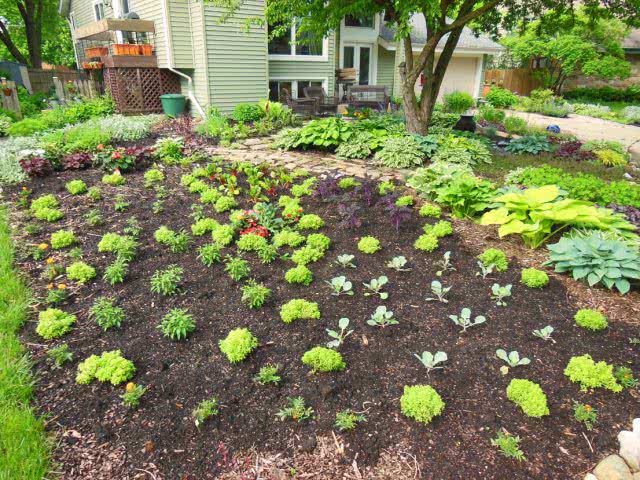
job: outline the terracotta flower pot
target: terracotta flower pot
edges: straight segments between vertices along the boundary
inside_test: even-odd
[[[85,53],[87,57],[91,58],[95,58],[104,56],[108,55],[108,47],[87,47],[89,48],[85,48]]]

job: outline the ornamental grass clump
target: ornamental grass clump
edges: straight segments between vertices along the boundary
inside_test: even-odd
[[[300,319],[320,319],[320,312],[317,303],[308,301],[303,299],[293,299],[281,306],[280,312],[280,316],[283,322],[288,324]]]
[[[428,385],[404,386],[404,392],[400,399],[401,412],[406,416],[424,424],[430,423],[434,417],[439,415],[444,411],[445,403],[434,388]]]
[[[119,350],[103,352],[100,356],[92,355],[78,365],[76,380],[77,384],[88,384],[95,380],[102,382],[109,382],[113,385],[117,385],[130,379],[134,375],[136,370],[133,362],[124,358]]]
[[[237,363],[242,361],[258,347],[258,339],[246,328],[238,328],[229,332],[229,333],[225,339],[219,341],[219,348],[226,356],[231,363]]]
[[[608,321],[605,315],[598,311],[591,309],[581,309],[575,314],[574,319],[577,325],[588,330],[595,331],[604,330],[608,325]]]
[[[549,415],[549,410],[547,404],[547,397],[539,385],[526,379],[512,379],[506,390],[508,399],[512,401],[522,408],[523,412],[528,416],[538,418],[544,416]]]
[[[61,310],[53,308],[48,308],[48,309],[39,313],[39,319],[36,331],[41,337],[48,340],[60,337],[72,330],[72,326],[78,318],[74,315],[66,313]]]
[[[531,288],[542,288],[549,283],[549,279],[548,275],[544,272],[540,270],[533,268],[527,268],[522,270],[521,275],[521,283],[522,283]]]
[[[378,239],[372,236],[365,236],[360,239],[357,245],[358,250],[364,253],[369,254],[373,254],[381,249],[381,245]]]
[[[604,388],[616,392],[620,392],[623,388],[617,381],[613,373],[613,365],[610,365],[603,361],[595,362],[590,355],[586,354],[585,355],[572,357],[563,373],[574,383],[579,383],[582,391],[597,388]]]
[[[340,353],[332,349],[324,347],[318,346],[308,351],[303,355],[302,360],[303,364],[311,367],[314,372],[326,372],[339,371],[343,370],[346,366]]]

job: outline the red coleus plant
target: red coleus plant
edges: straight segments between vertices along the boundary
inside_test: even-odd
[[[50,162],[45,158],[38,156],[33,156],[24,158],[19,161],[20,165],[27,175],[31,177],[39,177],[44,176],[48,174],[53,170]]]

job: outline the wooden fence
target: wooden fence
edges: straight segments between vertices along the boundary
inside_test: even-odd
[[[82,80],[78,79],[64,82],[55,75],[52,80],[56,96],[60,102],[64,103],[71,100],[79,95],[86,98],[92,99],[101,95],[101,85],[95,81],[87,79]]]
[[[18,98],[16,85],[14,81],[10,81],[3,78],[0,81],[0,85],[1,89],[0,94],[0,107],[4,109],[15,113],[18,118],[22,118],[19,100]]]
[[[29,78],[33,93],[39,92],[48,93],[54,85],[53,78],[56,77],[65,84],[70,81],[72,82],[76,80],[83,80],[88,77],[82,72],[76,71],[68,71],[48,70],[28,68],[28,72]]]
[[[535,70],[524,68],[518,69],[499,69],[485,70],[485,84],[489,85],[493,85],[505,88],[520,95],[529,95],[531,91],[542,86],[541,82],[535,78]]]

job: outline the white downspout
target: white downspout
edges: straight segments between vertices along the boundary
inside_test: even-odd
[[[195,107],[198,113],[203,118],[207,117],[202,107],[197,100],[193,91],[193,81],[191,77],[175,69],[174,57],[173,54],[169,23],[168,14],[168,0],[162,0],[161,3],[162,4],[163,16],[164,34],[166,46],[168,69],[172,72],[186,79],[188,83],[188,93],[187,95]]]

